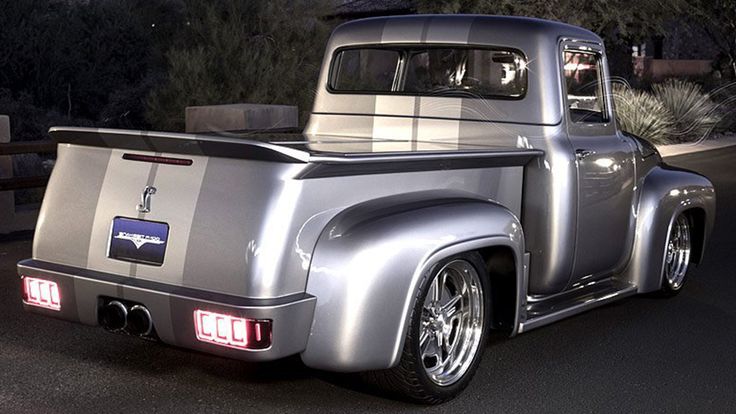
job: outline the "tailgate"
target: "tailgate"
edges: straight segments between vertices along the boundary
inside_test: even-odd
[[[279,296],[303,290],[303,280],[291,287],[287,279],[266,289],[250,287],[246,274],[257,259],[257,248],[264,240],[265,229],[274,225],[266,214],[270,202],[287,183],[288,170],[301,168],[305,154],[297,150],[243,140],[191,135],[77,128],[56,128],[51,130],[52,137],[59,142],[57,162],[48,185],[35,235],[33,258],[40,260],[108,273],[242,296]]]

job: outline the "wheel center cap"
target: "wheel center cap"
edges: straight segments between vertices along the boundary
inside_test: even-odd
[[[429,324],[433,332],[444,332],[446,329],[445,315],[435,309],[432,309],[432,316]]]
[[[449,323],[447,323],[443,322],[442,331],[443,335],[448,336],[450,333],[452,329],[452,325]]]
[[[443,331],[445,327],[445,319],[444,315],[440,314],[441,315],[437,315],[437,319],[435,319],[435,330],[439,331]]]
[[[436,333],[440,333],[446,336],[450,334],[452,328],[452,324],[448,322],[444,314],[440,313],[435,319],[432,325],[433,329]]]

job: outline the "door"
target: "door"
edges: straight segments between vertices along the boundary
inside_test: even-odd
[[[635,171],[633,146],[630,140],[617,132],[613,116],[610,83],[602,81],[607,78],[605,59],[602,50],[590,45],[563,44],[562,57],[567,113],[568,134],[575,154],[578,193],[577,210],[576,245],[571,284],[585,279],[605,276],[623,265],[628,256],[633,238],[634,211],[632,207],[634,196]]]

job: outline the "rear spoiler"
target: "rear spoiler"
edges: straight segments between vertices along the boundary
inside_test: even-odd
[[[48,132],[56,142],[80,145],[165,153],[200,155],[216,157],[245,159],[275,162],[308,164],[294,178],[303,179],[376,174],[517,166],[523,166],[545,153],[541,150],[521,148],[503,147],[475,149],[463,149],[448,151],[384,152],[341,153],[310,151],[305,142],[285,142],[280,145],[238,138],[175,133],[68,127],[54,127]]]
[[[309,153],[293,148],[244,139],[202,135],[175,133],[93,128],[65,127],[53,127],[48,131],[53,140],[59,143],[153,152],[198,155],[229,158],[237,158],[289,163],[309,163]]]

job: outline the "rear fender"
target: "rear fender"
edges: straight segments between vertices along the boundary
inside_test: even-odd
[[[326,227],[317,243],[312,259],[306,292],[318,298],[311,333],[302,358],[307,366],[334,371],[349,372],[390,368],[398,362],[418,287],[424,275],[441,260],[456,254],[492,246],[508,246],[514,253],[517,277],[517,298],[525,297],[523,274],[524,239],[521,225],[512,212],[497,203],[456,194],[439,195],[434,192],[384,198],[367,202],[350,208],[337,215]]]
[[[656,291],[661,287],[662,273],[665,257],[665,243],[674,219],[681,213],[690,210],[699,210],[704,216],[701,243],[695,243],[700,250],[692,253],[696,262],[702,257],[706,242],[712,230],[715,216],[715,191],[713,185],[707,178],[692,172],[667,166],[660,166],[653,168],[644,181],[637,216],[636,236],[631,259],[623,275],[625,280],[637,286],[639,293]]]

